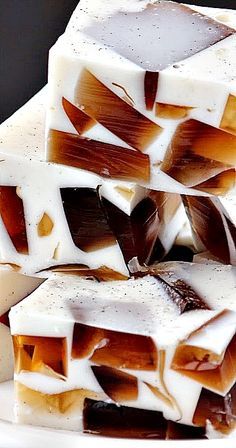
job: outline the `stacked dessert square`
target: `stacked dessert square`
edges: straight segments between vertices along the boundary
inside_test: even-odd
[[[50,51],[48,85],[0,127],[0,246],[1,282],[3,288],[0,329],[6,342],[1,348],[2,381],[11,375],[13,355],[6,312],[11,308],[10,325],[13,338],[15,365],[15,417],[17,422],[112,436],[168,439],[233,437],[236,421],[236,86],[236,12],[193,7],[165,0],[101,1],[81,0],[65,32]],[[184,249],[172,251],[176,244],[189,245],[189,259],[185,262]]]

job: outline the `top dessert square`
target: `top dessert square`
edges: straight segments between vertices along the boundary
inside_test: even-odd
[[[171,65],[187,58],[207,48],[234,33],[233,29],[206,16],[182,4],[177,3],[170,1],[160,0],[154,3],[143,4],[143,10],[136,12],[128,12],[124,10],[116,11],[102,19],[92,20],[83,30],[84,33],[100,42],[122,56],[149,71],[159,71]]]
[[[161,0],[121,1],[81,0],[64,34],[50,51],[49,66],[49,105],[47,117],[47,161],[91,171],[105,178],[131,181],[151,189],[174,193],[205,195],[224,195],[236,189],[236,82],[236,21],[232,18],[229,27],[215,17],[212,10],[190,7],[170,1]],[[233,13],[229,12],[229,18],[234,17]]]

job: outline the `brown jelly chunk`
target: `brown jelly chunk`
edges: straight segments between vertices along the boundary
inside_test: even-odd
[[[15,353],[15,366],[16,374],[23,370],[35,372],[40,372],[48,375],[53,376],[53,372],[58,375],[66,377],[67,373],[67,349],[66,338],[23,336],[17,336],[13,336],[14,349]]]
[[[144,84],[145,98],[145,102],[147,110],[152,110],[154,106],[155,103],[158,86],[158,82],[159,74],[158,72],[154,72],[146,71],[145,75]]]
[[[24,209],[22,199],[18,196],[17,191],[17,187],[13,186],[0,186],[0,214],[6,229],[12,242],[16,249],[18,253],[28,254],[28,246],[26,228],[24,213]]]
[[[194,233],[204,246],[211,253],[217,258],[225,263],[230,264],[230,255],[227,235],[224,222],[222,218],[222,215],[210,198],[194,196],[183,196],[183,201]]]
[[[211,178],[200,184],[195,186],[196,189],[202,191],[219,196],[221,195],[225,195],[236,187],[236,171],[235,169],[231,169],[221,173],[216,176],[214,176]]]
[[[236,164],[236,136],[230,134],[221,130],[195,120],[189,120],[179,125],[173,137],[166,154],[163,162],[161,168],[167,174],[188,187],[192,187],[198,185],[223,172],[229,169]]]
[[[105,366],[93,366],[91,367],[96,378],[104,392],[115,402],[119,402],[132,400],[136,400],[138,397],[138,389],[137,378],[133,376],[126,373],[120,371],[116,369]]]
[[[226,131],[233,134],[236,134],[236,96],[230,94],[227,101],[223,115],[220,125],[221,128]]]
[[[97,190],[88,188],[63,188],[60,190],[64,209],[68,224],[74,244],[83,251],[88,252],[94,251],[117,243],[108,225],[107,221],[100,203],[99,194]]]
[[[138,249],[136,245],[136,242],[131,221],[131,217],[125,213],[105,198],[102,198],[102,203],[108,219],[109,226],[112,231],[118,242],[124,257],[126,264],[128,264],[130,260],[138,255]]]
[[[187,117],[189,113],[189,112],[192,108],[184,106],[180,106],[168,104],[160,103],[156,103],[155,108],[155,115],[160,118],[169,119],[182,119]]]
[[[75,99],[77,105],[90,117],[98,122],[130,146],[138,150],[143,151],[158,137],[162,130],[160,126],[153,122],[131,106],[114,93],[94,76],[92,73],[84,69],[81,75],[76,88]]]
[[[139,182],[137,181],[148,182],[150,177],[150,165],[149,156],[136,151],[111,144],[93,140],[74,134],[55,130],[51,130],[49,136],[49,151],[48,160],[53,162],[71,166],[94,172],[106,178],[111,178]]]
[[[84,432],[93,433],[105,436],[133,438],[165,439],[167,426],[167,422],[164,418],[161,412],[139,409],[124,406],[120,406],[102,401],[97,401],[89,399],[85,399],[84,403],[83,416]]]
[[[127,265],[132,258],[137,257],[140,264],[149,264],[162,259],[166,253],[160,239],[160,234],[172,219],[180,205],[180,195],[151,191],[149,191],[148,196],[138,203],[132,212],[130,216],[127,215],[109,201],[103,198],[102,201],[107,214],[109,225],[113,232],[121,248],[125,260]]]
[[[168,440],[186,440],[201,439],[205,439],[207,438],[205,434],[205,428],[191,426],[189,425],[180,424],[172,421],[168,421],[167,435],[166,438]],[[203,425],[198,425],[201,426]]]
[[[200,383],[207,388],[211,388],[222,393],[224,393],[236,379],[236,336],[234,336],[227,348],[225,352],[220,355],[204,348],[185,343],[180,344],[176,350],[172,363],[172,368],[178,371],[182,374],[191,378]],[[207,326],[212,325],[215,321],[219,326],[220,319],[226,315],[227,311],[224,311],[212,319],[195,332],[193,334],[202,332],[207,334]]]
[[[62,104],[63,108],[69,119],[78,133],[78,134],[82,134],[86,132],[93,127],[96,123],[96,121],[95,121],[88,116],[82,111],[66,99],[63,96],[62,100]]]
[[[75,359],[79,359],[90,356],[90,358],[94,363],[115,368],[122,368],[140,370],[156,370],[157,366],[157,352],[153,341],[150,337],[108,330],[75,323],[73,335],[72,356]]]
[[[85,33],[92,37],[125,58],[140,66],[145,70],[156,71],[162,70],[168,66],[185,59],[209,47],[219,41],[232,34],[234,30],[208,17],[193,10],[185,5],[170,1],[162,1],[154,2],[149,2],[147,6],[140,11],[129,12],[121,11],[109,15],[101,21],[97,20],[85,28]]]
[[[181,314],[188,311],[199,309],[203,309],[207,310],[209,307],[199,295],[193,290],[191,286],[184,281],[180,279],[174,280],[167,274],[161,273],[155,276],[161,281],[163,287],[172,301],[177,305]]]
[[[219,395],[208,390],[203,388],[193,417],[193,423],[199,426],[205,426],[208,420],[210,421],[214,428],[219,431],[223,433],[228,433],[235,428],[236,424],[236,386],[234,385],[228,393],[224,396]]]

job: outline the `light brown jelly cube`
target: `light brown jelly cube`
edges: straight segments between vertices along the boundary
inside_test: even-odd
[[[15,355],[15,369],[17,374],[23,371],[41,372],[41,373],[52,376],[58,376],[67,377],[67,345],[66,338],[42,337],[26,336],[14,335],[13,339]]]
[[[79,359],[86,357],[90,357],[90,360],[97,364],[117,368],[123,368],[141,370],[156,370],[157,366],[157,351],[153,341],[150,337],[119,332],[92,327],[87,326],[82,324],[76,323],[74,327],[72,353],[72,358]]]

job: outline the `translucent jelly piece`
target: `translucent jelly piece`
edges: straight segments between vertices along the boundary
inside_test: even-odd
[[[101,21],[95,21],[83,31],[115,51],[122,56],[139,65],[146,70],[154,71],[158,71],[163,69],[169,65],[189,57],[207,48],[228,36],[234,32],[232,29],[181,4],[165,1],[159,1],[149,5],[140,12],[132,12],[120,11],[114,14],[110,14],[107,18]]]
[[[62,99],[62,103],[64,110],[74,127],[80,135],[86,132],[93,127],[96,123],[96,121],[95,121],[88,116],[82,111],[63,97]]]
[[[184,106],[179,106],[168,104],[160,103],[156,103],[155,108],[155,115],[160,118],[169,119],[182,119],[187,117],[189,113],[189,112],[192,108]]]
[[[226,171],[225,171],[194,187],[197,188],[195,189],[219,196],[220,195],[225,195],[236,187],[236,171],[235,169],[231,169]]]
[[[78,135],[55,130],[51,130],[49,136],[49,151],[48,160],[53,162],[71,166],[91,171],[106,178],[112,178],[137,182],[142,181],[147,182],[150,177],[150,165],[149,156],[133,150],[98,141],[85,138]]]
[[[172,440],[203,439],[208,439],[205,435],[205,428],[200,428],[192,426],[176,423],[177,422],[168,421],[167,435],[166,438],[168,440]]]
[[[138,397],[138,386],[136,377],[112,368],[104,366],[92,366],[93,372],[96,378],[104,392],[114,401],[119,403],[123,401],[136,400]]]
[[[84,403],[83,416],[84,432],[93,433],[105,436],[133,438],[165,439],[167,426],[167,422],[164,418],[161,412],[145,410],[122,406],[101,401],[97,401],[89,399],[85,399]]]
[[[158,82],[159,74],[158,72],[154,72],[146,71],[144,83],[145,98],[145,102],[147,110],[152,110],[154,106],[155,103],[158,86]]]
[[[15,369],[16,373],[19,373],[23,370],[42,373],[51,376],[56,376],[58,375],[66,377],[67,373],[67,349],[66,338],[41,337],[27,336],[22,336],[13,336],[14,349],[15,353]]]
[[[76,104],[87,114],[109,130],[115,135],[132,147],[138,150],[143,151],[158,137],[162,130],[160,126],[150,120],[124,101],[103,84],[91,73],[88,70],[84,69],[81,75],[76,88],[75,99]]]
[[[72,390],[56,394],[45,394],[38,391],[33,390],[18,382],[15,382],[15,387],[17,399],[19,403],[23,403],[30,409],[32,414],[40,414],[48,413],[49,418],[51,414],[62,414],[63,416],[67,416],[74,413],[82,412],[84,400],[86,398],[99,399],[101,394],[98,394],[89,390],[83,389]],[[50,426],[50,419],[47,425]]]
[[[207,250],[220,260],[230,265],[230,255],[228,241],[224,223],[221,214],[210,198],[190,196],[183,196],[183,200],[191,225],[193,231]]]
[[[103,198],[102,201],[108,217],[109,224],[121,248],[125,260],[127,265],[132,258],[137,257],[140,264],[148,264],[162,259],[166,252],[160,240],[161,233],[169,223],[175,214],[180,204],[180,195],[151,191],[150,190],[148,196],[138,203],[132,212],[130,217],[127,215],[110,202]]]
[[[51,233],[53,229],[54,225],[53,221],[47,213],[44,213],[41,219],[38,224],[37,229],[39,238],[40,237],[49,236]]]
[[[136,206],[131,214],[131,220],[135,239],[138,250],[138,259],[140,263],[150,264],[161,260],[166,253],[161,241],[161,237],[164,232],[167,232],[168,226],[175,215],[181,203],[180,195],[153,191],[150,189],[148,196],[144,199]]]
[[[214,428],[219,431],[223,433],[228,433],[235,428],[236,424],[236,386],[234,385],[230,391],[224,396],[219,395],[203,388],[193,417],[193,423],[199,426],[205,426],[208,420],[210,421]]]
[[[229,169],[236,164],[236,137],[226,132],[195,120],[189,120],[179,125],[169,146],[163,163],[160,168],[166,173],[178,181],[189,187],[197,185]]]
[[[126,264],[128,264],[130,260],[138,255],[138,249],[137,249],[131,221],[131,217],[125,213],[105,198],[102,198],[102,203],[107,216],[109,225],[118,242],[124,257]]]
[[[0,186],[0,214],[6,229],[12,242],[16,249],[18,253],[28,254],[28,246],[26,228],[23,203],[21,199],[17,194],[17,187],[13,186]]]
[[[88,188],[63,188],[60,190],[64,209],[68,224],[74,244],[83,251],[88,252],[93,251],[116,244],[115,238],[108,225],[107,221],[100,203],[99,195],[97,190]]]
[[[221,128],[226,131],[233,134],[236,134],[236,96],[234,96],[230,94],[227,101],[223,115],[220,125]]]
[[[100,268],[96,269],[91,269],[87,266],[83,266],[75,264],[69,264],[67,265],[61,265],[55,266],[45,269],[46,271],[49,270],[54,272],[67,273],[81,277],[92,277],[99,281],[124,280],[128,280],[128,277],[105,266],[101,266]]]
[[[97,328],[77,323],[75,323],[73,337],[72,354],[72,358],[79,359],[90,356],[90,358],[94,363],[109,367],[142,370],[156,370],[157,366],[157,351],[153,341],[150,337],[125,333]]]
[[[225,351],[221,354],[215,353],[211,350],[195,345],[191,345],[190,341],[179,345],[174,356],[171,367],[182,374],[191,378],[199,382],[204,386],[220,393],[226,393],[236,379],[236,336],[234,336]],[[224,311],[193,333],[198,335],[202,332],[202,336],[206,337],[208,336],[211,341],[214,335],[209,334],[209,326],[216,325],[216,331],[222,318],[224,318],[228,312]],[[225,325],[224,321],[221,325]]]

